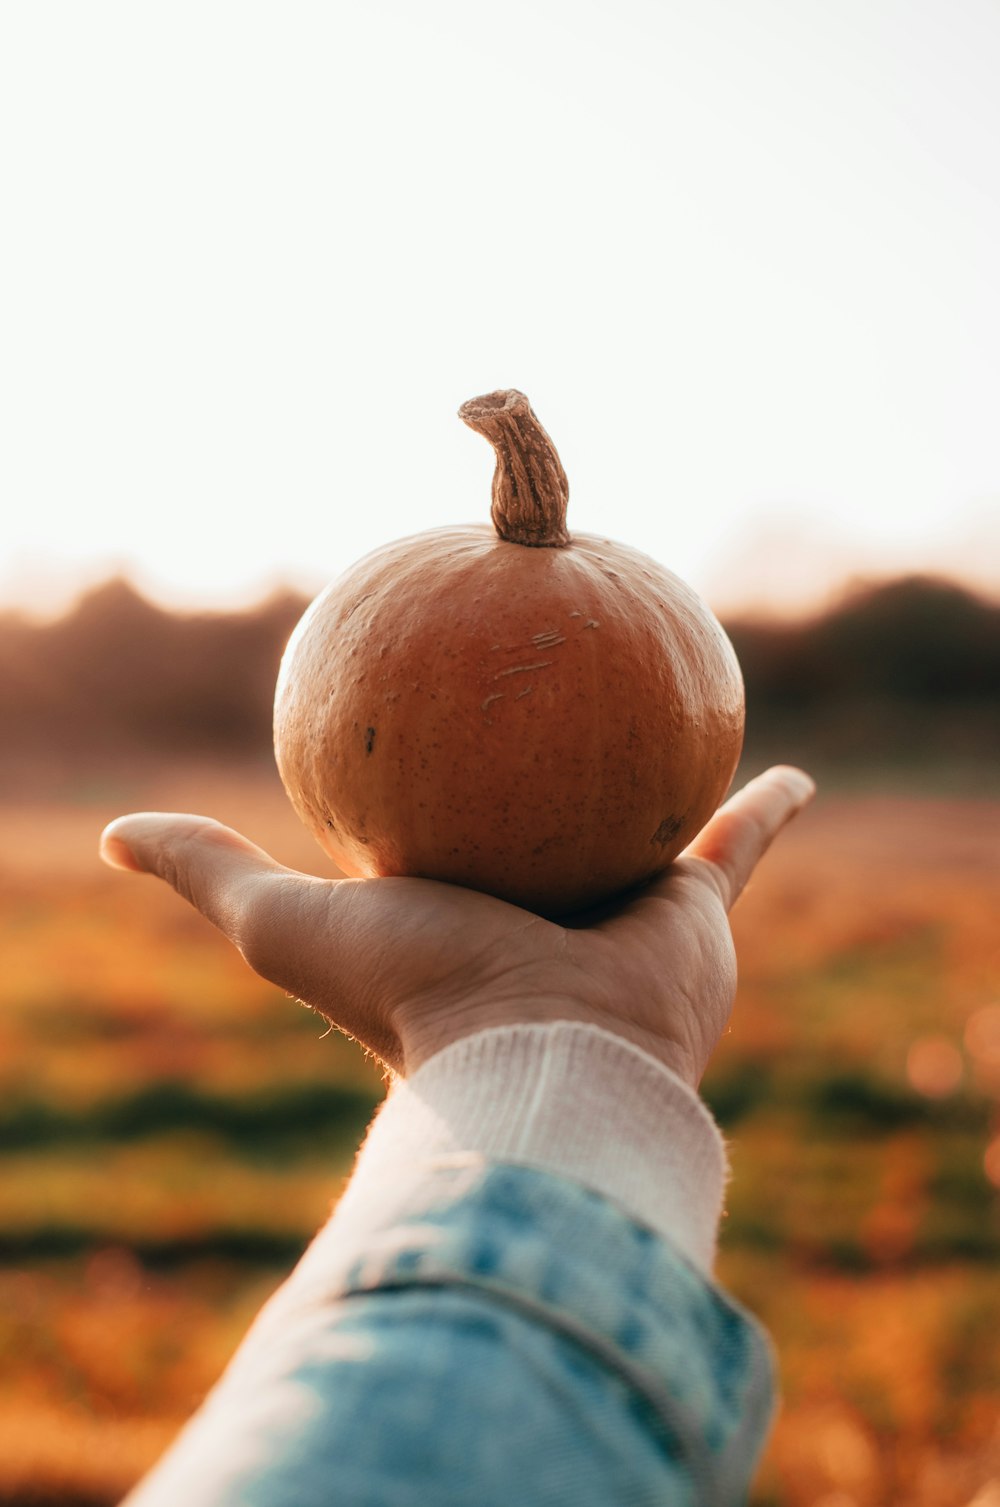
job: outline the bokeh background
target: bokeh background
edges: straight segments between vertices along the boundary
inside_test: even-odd
[[[571,480],[571,528],[622,537],[686,576],[721,613],[745,666],[750,721],[741,779],[782,758],[814,770],[821,796],[775,848],[734,915],[743,968],[737,1012],[704,1089],[730,1140],[734,1170],[719,1275],[770,1326],[780,1354],[785,1402],[753,1492],[754,1507],[995,1507],[1000,1500],[1000,938],[1000,461],[995,436],[1000,383],[1000,11],[986,0],[745,0],[510,0],[499,10],[453,3],[77,5],[41,0],[0,9],[0,399],[5,422],[0,464],[0,1495],[1,1507],[108,1507],[174,1435],[337,1196],[383,1083],[355,1046],[251,974],[210,928],[159,885],[100,869],[95,844],[104,822],[130,808],[202,810],[236,826],[288,864],[328,872],[285,801],[270,756],[269,707],[281,648],[311,592],[366,550],[406,532],[487,516],[491,456],[453,415],[471,394],[510,384],[526,389],[559,448]]]

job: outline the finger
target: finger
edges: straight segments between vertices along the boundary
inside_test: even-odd
[[[260,887],[275,876],[291,873],[238,833],[209,818],[193,815],[144,812],[121,817],[105,828],[100,841],[100,856],[110,866],[159,876],[239,946],[243,945],[247,917]]]
[[[806,773],[790,766],[775,766],[753,780],[723,805],[683,855],[700,860],[708,866],[708,874],[718,889],[727,910],[735,903],[759,861],[783,826],[812,799],[816,785]]]

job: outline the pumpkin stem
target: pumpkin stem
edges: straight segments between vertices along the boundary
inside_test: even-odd
[[[567,478],[553,444],[531,408],[526,395],[516,390],[501,390],[464,402],[458,416],[470,427],[490,441],[497,456],[492,485],[491,519],[500,537],[507,541],[529,546],[560,547],[570,543],[565,523],[569,491]]]

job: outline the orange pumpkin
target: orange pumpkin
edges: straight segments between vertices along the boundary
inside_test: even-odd
[[[742,679],[734,651],[717,621],[688,585],[643,554],[599,537],[566,534],[567,482],[557,454],[523,394],[505,390],[466,403],[459,416],[492,442],[497,458],[493,487],[492,525],[444,528],[394,542],[361,560],[317,598],[296,628],[282,662],[275,705],[275,749],[281,776],[295,810],[347,876],[420,876],[471,886],[551,917],[592,906],[647,880],[666,867],[712,815],[727,790],[739,758],[744,718]]]

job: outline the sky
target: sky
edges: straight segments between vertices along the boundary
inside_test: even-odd
[[[570,529],[623,539],[684,576],[719,609],[801,610],[850,580],[916,570],[948,573],[1000,594],[1000,5],[984,0],[507,0],[501,8],[450,0],[126,2],[34,0],[0,8],[0,603],[48,613],[111,573],[127,572],[153,597],[177,606],[241,605],[285,582],[311,591],[383,542],[428,528],[487,519],[492,455],[454,416],[463,399],[503,386],[525,390],[557,446],[570,479]]]

